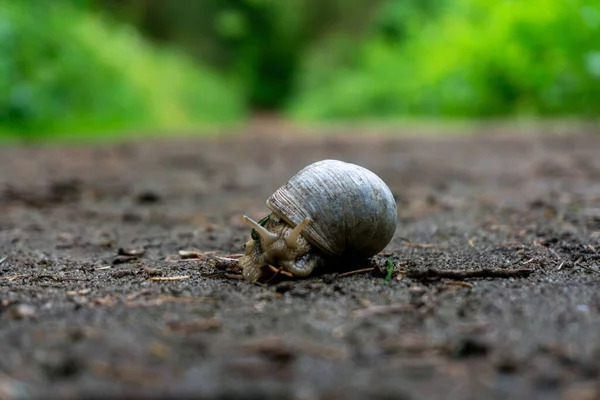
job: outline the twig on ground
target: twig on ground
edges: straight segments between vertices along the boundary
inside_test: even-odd
[[[203,277],[219,277],[221,276],[230,279],[243,279],[243,276],[234,272],[240,271],[239,260],[245,254],[238,253],[230,254],[226,256],[218,256],[214,255],[217,251],[198,252],[194,251],[185,251],[183,250],[178,252],[182,260],[176,260],[182,262],[202,260],[203,262],[207,262],[213,266],[218,272],[206,274],[202,274]]]
[[[202,252],[192,251],[180,250],[178,253],[181,258],[184,259],[200,259],[210,255],[216,254],[219,251],[210,251]]]
[[[91,306],[109,306],[115,303],[118,299],[119,298],[115,295],[110,295],[106,296],[92,299],[90,303]]]
[[[423,243],[405,242],[405,245],[409,247],[421,249],[439,248],[443,248],[448,246],[445,244],[433,244]]]
[[[375,267],[369,267],[371,268],[367,268],[350,271],[342,273],[337,275],[337,277],[343,277],[355,274],[370,272],[375,270]]]
[[[216,268],[223,266],[227,267],[231,265],[237,265],[238,259],[245,255],[241,253],[236,253],[225,256],[218,256],[214,255],[219,251],[209,251],[205,252],[187,251],[182,250],[178,252],[178,253],[181,258],[180,260],[175,260],[181,262],[201,260],[206,259],[206,260],[211,259],[218,261],[217,262]]]
[[[227,273],[223,274],[223,276],[228,279],[236,279],[240,280],[244,279],[243,275],[241,274],[236,274]]]
[[[83,289],[77,290],[71,290],[66,292],[67,297],[68,296],[85,295],[90,293],[92,289],[86,288]]]
[[[585,270],[596,273],[596,274],[600,274],[600,271],[590,267],[586,266],[582,264],[579,264],[577,265]]]
[[[293,274],[287,271],[283,270],[283,268],[277,268],[273,266],[269,265],[269,269],[275,273],[274,277],[279,274],[281,274],[291,278],[292,276],[293,278]]]
[[[555,250],[551,248],[547,248],[557,259],[562,260],[562,258]]]
[[[242,253],[237,253],[233,254],[230,254],[224,257],[231,258],[240,258],[244,256],[244,254]]]
[[[407,277],[414,279],[449,279],[460,280],[478,278],[505,278],[528,277],[534,270],[521,268],[508,270],[502,269],[490,269],[486,268],[477,270],[441,270],[433,268],[429,268],[424,270],[410,270],[406,272]]]
[[[149,278],[149,280],[154,281],[169,281],[186,280],[190,278],[190,276],[189,275],[185,275],[183,276],[179,276],[159,277],[153,277]]]
[[[274,279],[280,275],[283,275],[289,278],[293,278],[293,274],[289,272],[284,270],[283,267],[279,268],[277,268],[271,265],[267,265],[267,266],[273,273],[273,275],[268,278],[265,282],[261,283],[261,285],[267,285],[271,283]]]
[[[20,278],[24,278],[28,276],[26,275],[21,274],[17,275],[14,275],[6,277],[2,277],[1,279],[6,279],[8,281],[13,281]]]
[[[2,265],[8,258],[8,256],[6,256],[1,259],[0,260],[0,265]]]
[[[460,286],[472,289],[474,288],[474,285],[471,283],[463,281],[445,281],[444,283],[445,285]]]
[[[126,297],[126,301],[132,301],[141,296],[152,293],[152,290],[149,289],[145,289],[131,294]]]

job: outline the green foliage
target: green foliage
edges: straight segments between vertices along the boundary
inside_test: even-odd
[[[376,8],[378,1],[366,0],[219,0],[185,1],[128,0],[117,2],[111,0],[94,0],[97,5],[126,21],[133,22],[147,35],[155,40],[176,43],[201,62],[207,62],[225,72],[239,84],[250,108],[282,108],[293,94],[294,83],[299,65],[305,56],[305,50],[312,42],[319,42],[331,32],[345,32],[349,37],[368,21],[367,14]]]
[[[216,124],[237,120],[242,112],[242,103],[236,92],[212,73],[195,65],[176,54],[155,50],[142,40],[131,30],[105,21],[73,5],[85,6],[81,1],[68,0],[49,2],[30,0],[0,0],[0,81],[0,131],[28,137],[47,134],[136,129],[183,129],[208,124]]]
[[[0,0],[0,115],[0,132],[34,138],[38,135],[85,131],[178,130],[238,121],[247,109],[284,110],[297,119],[312,120],[420,117],[556,116],[597,117],[600,106],[600,3],[587,0],[361,0],[237,0],[167,1],[145,0]]]
[[[339,56],[348,53],[349,47],[332,46],[337,52],[327,45],[318,48],[307,58],[298,82],[297,96],[290,108],[291,115],[306,119],[334,119],[339,118],[421,116],[482,117],[516,115],[573,115],[597,117],[600,106],[600,5],[580,0],[558,0],[551,2],[543,0],[469,0],[423,1],[390,0],[386,3],[380,18],[375,20],[370,32],[359,45],[354,47],[352,56]]]

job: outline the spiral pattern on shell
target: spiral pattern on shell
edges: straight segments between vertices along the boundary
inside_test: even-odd
[[[369,257],[378,253],[388,245],[394,235],[397,224],[397,209],[395,200],[388,186],[375,174],[367,169],[357,165],[337,160],[324,160],[309,165],[300,171],[266,201],[268,209],[294,227],[306,218],[310,217],[311,221],[304,230],[303,234],[311,243],[329,255],[344,255],[348,254],[365,257]]]

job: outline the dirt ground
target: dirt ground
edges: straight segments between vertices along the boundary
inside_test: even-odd
[[[4,147],[0,155],[0,399],[53,398],[112,398],[369,399],[600,399],[600,133],[574,132],[565,136],[542,133],[523,136],[490,133],[474,137],[377,139],[301,138],[252,135],[216,141],[183,139],[96,146],[46,147]],[[400,225],[386,252],[396,266],[389,281],[385,267],[347,275],[329,271],[302,280],[253,285],[216,269],[212,258],[182,260],[178,251],[214,252],[222,256],[241,252],[250,232],[240,219],[243,213],[258,219],[268,213],[263,201],[303,166],[328,157],[362,164],[384,178],[397,198]],[[531,270],[527,277],[472,279],[422,279],[413,274],[431,268],[442,270]]]

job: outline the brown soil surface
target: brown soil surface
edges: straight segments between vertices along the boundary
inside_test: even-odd
[[[4,147],[0,154],[0,398],[151,398],[424,399],[600,399],[600,134],[573,134],[564,136],[538,134],[519,137],[498,134],[455,138],[346,139],[257,136],[219,140],[177,140],[98,146],[54,147]],[[178,250],[216,251],[217,256],[240,252],[250,233],[240,220],[242,213],[258,218],[267,214],[264,199],[302,167],[325,157],[355,162],[374,171],[388,183],[399,203],[399,224],[395,237],[386,250],[396,266],[391,280],[387,281],[385,265],[370,271],[341,276],[335,272],[267,285],[253,285],[217,270],[212,260],[180,260]],[[528,277],[423,280],[414,272],[428,269],[472,271],[482,269],[503,270],[525,268],[532,271]],[[156,280],[152,278],[180,276],[180,280]],[[135,250],[143,250],[143,254],[122,256]]]

